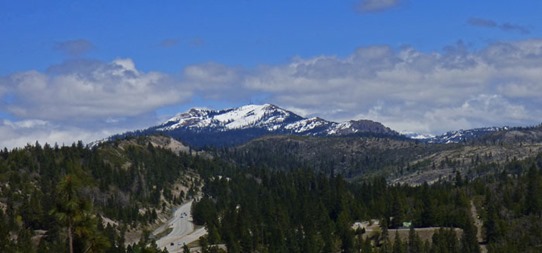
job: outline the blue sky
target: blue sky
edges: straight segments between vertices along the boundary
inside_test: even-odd
[[[37,141],[68,143],[78,140],[91,141],[115,133],[154,125],[175,114],[195,106],[219,109],[252,103],[272,103],[306,116],[317,116],[336,121],[364,118],[379,121],[396,130],[438,134],[448,130],[486,126],[521,125],[539,124],[542,113],[542,29],[542,1],[414,1],[399,0],[291,1],[162,1],[158,3],[146,1],[0,1],[0,118],[0,146],[16,147]]]

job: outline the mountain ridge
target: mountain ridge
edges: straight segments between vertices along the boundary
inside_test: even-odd
[[[340,136],[360,134],[371,134],[391,136],[400,136],[400,134],[381,123],[365,119],[359,120],[352,120],[338,123],[317,117],[306,118],[272,104],[256,105],[252,104],[239,107],[220,110],[215,110],[199,108],[193,108],[183,113],[179,113],[158,126],[150,127],[142,132],[161,133],[186,142],[190,145],[199,147],[208,146],[227,146],[239,144],[266,135],[289,135],[312,136]]]
[[[186,144],[195,148],[235,146],[263,136],[274,135],[313,136],[318,137],[361,136],[398,137],[428,143],[445,144],[479,140],[495,134],[513,129],[508,127],[487,127],[462,130],[453,130],[440,135],[412,133],[400,133],[378,122],[366,119],[352,120],[341,122],[328,121],[319,117],[306,118],[273,104],[266,104],[260,105],[250,104],[238,107],[217,110],[202,108],[192,108],[185,112],[179,113],[160,124],[146,129],[115,135],[108,139],[114,139],[125,136],[136,135],[160,134],[169,136],[181,141]]]
[[[339,123],[327,120],[317,117],[306,118],[272,104],[264,104],[262,105],[246,105],[239,107],[220,110],[216,110],[197,108],[193,108],[186,112],[180,113],[166,121],[156,128],[160,131],[170,131],[179,128],[189,128],[195,130],[209,128],[214,128],[219,131],[223,131],[245,129],[254,127],[267,129],[269,131],[277,131],[317,135],[325,133],[329,135],[338,135],[362,131],[392,134],[399,134],[378,122],[364,119],[360,120],[351,120]]]

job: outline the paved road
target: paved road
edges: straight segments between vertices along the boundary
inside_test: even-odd
[[[174,212],[174,216],[170,219],[166,225],[161,227],[156,230],[153,234],[159,234],[167,228],[172,228],[172,231],[167,235],[161,238],[156,242],[159,249],[166,248],[170,253],[177,252],[182,252],[183,244],[188,244],[199,239],[199,237],[205,235],[207,231],[203,228],[200,228],[194,231],[194,226],[191,214],[192,201],[189,202],[181,206]]]

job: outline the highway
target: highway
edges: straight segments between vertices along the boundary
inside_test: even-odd
[[[194,225],[192,221],[191,210],[192,205],[193,201],[190,201],[177,208],[178,209],[174,212],[174,216],[163,226],[154,231],[153,234],[155,235],[160,233],[168,228],[172,228],[172,231],[167,235],[163,237],[158,239],[156,242],[159,249],[165,248],[171,253],[182,252],[182,248],[184,244],[188,244],[199,239],[199,238],[207,233],[205,228],[200,228],[196,230]]]

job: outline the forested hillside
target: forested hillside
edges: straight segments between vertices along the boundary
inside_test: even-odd
[[[494,167],[498,167],[515,160],[522,160],[533,156],[542,151],[542,143],[538,136],[542,135],[539,128],[518,129],[507,131],[496,132],[479,139],[467,142],[445,144],[427,143],[398,136],[394,137],[375,135],[369,135],[334,137],[276,136],[269,136],[257,139],[236,147],[215,149],[215,155],[240,166],[265,168],[273,170],[289,170],[302,167],[330,175],[340,174],[349,181],[363,180],[376,176],[385,177],[391,182],[419,185],[425,182],[432,183],[442,179],[447,180],[452,180],[457,172],[471,180],[485,175],[494,173]]]
[[[359,135],[361,136],[331,137],[275,136],[270,136],[258,139],[237,147],[217,149],[216,155],[242,166],[267,168],[273,170],[290,170],[302,167],[327,174],[341,174],[348,179],[378,175],[386,176],[408,166],[409,162],[415,161],[420,157],[428,156],[433,153],[452,148],[453,144],[448,146],[443,145],[422,143],[399,136],[394,137],[379,135]]]
[[[478,241],[491,252],[539,252],[542,241],[542,221],[540,217],[542,206],[542,178],[540,170],[542,163],[542,154],[522,161],[513,161],[491,169],[496,172],[470,181],[458,173],[453,181],[439,181],[432,185],[424,184],[419,186],[389,185],[383,177],[360,183],[348,183],[340,175],[330,176],[307,169],[294,170],[289,172],[256,169],[221,171],[221,180],[214,177],[206,178],[204,190],[205,197],[194,206],[193,213],[199,223],[207,226],[209,233],[203,245],[225,243],[229,252],[361,252],[433,252],[480,252]],[[435,227],[435,232],[430,240],[422,240],[412,228],[408,240],[403,241],[397,236],[391,242],[388,230],[403,226],[403,222],[411,222],[414,228]],[[354,221],[365,221],[379,218],[382,230],[368,232],[351,228]],[[477,209],[483,223],[481,237],[477,239],[477,229],[474,225],[472,205]],[[447,228],[460,228],[462,232],[458,234]]]
[[[202,185],[202,192],[192,211],[195,223],[206,226],[208,234],[199,240],[204,252],[223,251],[215,245],[222,245],[231,252],[480,252],[479,243],[490,252],[539,252],[542,244],[542,154],[533,153],[521,159],[511,157],[498,163],[480,161],[472,167],[473,171],[486,171],[474,178],[456,172],[453,178],[444,178],[429,184],[411,185],[394,183],[379,175],[355,181],[346,180],[344,170],[334,170],[331,164],[321,163],[317,170],[307,162],[298,162],[286,167],[275,166],[290,161],[295,162],[297,156],[279,151],[291,149],[279,146],[270,154],[256,148],[250,153],[244,147],[229,151],[212,151],[211,155],[188,150],[184,153],[166,149],[164,136],[131,138],[103,143],[91,148],[79,143],[66,147],[36,144],[13,150],[3,149],[0,154],[0,252],[69,252],[70,247],[76,252],[159,252],[148,229],[159,224],[172,208],[197,193]],[[381,140],[373,138],[371,145],[359,145],[346,138],[337,146],[351,147],[353,152],[344,160],[355,158],[362,162],[366,157],[357,158],[358,148],[367,154],[366,166],[372,171],[389,161],[401,161],[394,153],[380,153],[378,159],[369,154],[385,143],[396,146],[398,150],[424,153],[427,148],[415,142],[407,143],[400,140]],[[247,164],[225,156],[227,152],[241,152]],[[377,221],[379,225],[354,229],[355,222]],[[139,231],[140,239],[131,243],[129,235]],[[432,231],[429,236],[420,232],[419,228]],[[482,233],[477,239],[478,228]]]
[[[168,150],[152,146],[145,138],[107,143],[91,149],[86,147],[80,142],[68,147],[35,144],[35,145],[9,151],[5,148],[0,154],[0,252],[67,252],[68,238],[72,236],[74,252],[124,252],[128,249],[147,247],[145,240],[139,245],[125,247],[124,234],[134,230],[141,230],[156,222],[159,215],[166,215],[172,205],[178,204],[196,191],[199,181],[190,168],[207,165],[209,161],[181,153],[175,154]],[[181,186],[192,187],[184,191],[178,191]]]

